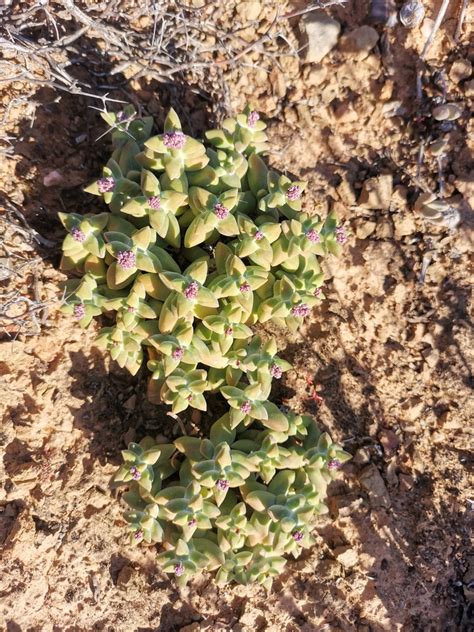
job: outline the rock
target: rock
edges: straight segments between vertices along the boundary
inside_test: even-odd
[[[473,98],[474,96],[474,79],[469,81],[464,84],[464,93],[466,97]]]
[[[362,472],[359,477],[359,481],[362,487],[368,494],[371,507],[374,508],[382,507],[386,508],[390,507],[390,499],[383,479],[379,471],[375,465],[369,464]]]
[[[435,368],[439,360],[440,355],[439,350],[429,347],[422,351],[422,356],[424,357],[425,361],[430,368]]]
[[[371,235],[375,230],[377,224],[373,221],[363,220],[359,220],[360,223],[357,224],[355,234],[358,239],[365,239]]]
[[[401,213],[397,213],[393,215],[393,219],[395,227],[395,236],[396,240],[400,240],[402,237],[407,236],[412,234],[417,231],[416,223],[414,219],[410,214]]]
[[[117,577],[117,586],[129,584],[128,583],[132,577],[133,571],[133,567],[130,565],[126,564],[120,571]]]
[[[414,486],[415,482],[414,478],[410,475],[404,474],[399,474],[398,476],[399,482],[399,486],[400,490],[404,491],[408,491],[412,489]]]
[[[63,181],[64,180],[63,176],[59,171],[55,170],[54,170],[50,172],[45,176],[44,175],[43,182],[44,186],[49,187],[56,186],[60,185]]]
[[[342,102],[335,108],[334,115],[337,121],[341,123],[348,123],[357,121],[359,117],[357,113],[354,109],[352,102]]]
[[[336,190],[342,202],[348,206],[352,206],[356,204],[356,196],[352,187],[347,177],[343,177],[341,183],[337,186]]]
[[[351,568],[357,565],[359,560],[357,552],[349,546],[340,546],[335,549],[333,553],[338,561],[346,568]]]
[[[453,63],[449,72],[449,76],[451,80],[455,83],[459,83],[464,80],[470,77],[472,73],[472,65],[470,61],[466,59],[459,59]]]
[[[384,239],[389,240],[393,238],[394,232],[393,226],[389,219],[383,219],[377,223],[377,227],[376,236],[380,239]]]
[[[319,64],[311,67],[306,80],[309,85],[314,86],[318,86],[322,84],[327,77],[328,73],[327,67]]]
[[[384,430],[379,433],[379,440],[384,449],[385,454],[389,455],[394,453],[397,449],[400,443],[399,437],[396,434],[396,433],[390,430]]]
[[[366,448],[359,448],[356,452],[354,457],[353,462],[358,465],[364,465],[369,463],[370,461],[370,453],[368,449]]]
[[[374,28],[367,25],[364,25],[348,33],[341,38],[340,49],[344,52],[356,54],[355,55],[358,60],[362,60],[368,57],[370,52],[377,42],[379,38],[378,32]]]
[[[123,407],[130,411],[135,409],[137,400],[137,398],[136,394],[133,394],[124,402]]]
[[[359,197],[358,204],[366,208],[373,209],[389,210],[393,189],[393,178],[391,174],[385,174],[366,180],[363,184],[362,190]]]
[[[251,0],[249,1],[237,3],[236,10],[239,16],[245,21],[252,21],[257,20],[260,15],[262,8],[262,3],[256,0]]]
[[[320,63],[323,58],[336,46],[341,28],[339,23],[323,12],[315,11],[305,15],[301,22],[305,33],[306,45],[303,50],[304,62],[309,63]]]

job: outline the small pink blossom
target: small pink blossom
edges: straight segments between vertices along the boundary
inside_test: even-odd
[[[175,131],[173,132],[168,132],[164,133],[162,139],[165,146],[170,149],[182,149],[186,141],[186,137],[184,133],[180,131]]]
[[[257,230],[254,236],[254,239],[257,241],[259,241],[264,238],[264,234],[261,230]]]
[[[214,212],[216,216],[220,219],[224,219],[229,215],[229,211],[222,203],[218,202],[214,205]]]
[[[179,360],[183,357],[184,353],[184,350],[180,347],[175,348],[172,353],[172,358],[175,360]]]
[[[322,288],[316,288],[314,292],[314,296],[317,297],[319,297],[322,293]]]
[[[301,194],[301,188],[297,185],[291,185],[288,189],[286,193],[287,198],[291,201],[294,201],[300,198]]]
[[[299,317],[303,317],[307,316],[310,312],[310,309],[308,305],[304,303],[300,303],[300,304],[294,306],[291,310],[291,314],[294,316]]]
[[[98,189],[100,193],[105,193],[113,191],[115,186],[115,180],[113,177],[109,176],[110,177],[105,177],[101,178],[97,181]]]
[[[185,571],[184,565],[180,562],[179,563],[175,565],[174,570],[175,575],[179,577],[179,576],[183,575],[183,574]]]
[[[270,368],[270,372],[271,376],[277,379],[280,379],[282,375],[282,370],[277,364],[273,364]]]
[[[86,238],[86,236],[84,232],[79,228],[78,227],[74,227],[71,231],[71,235],[74,240],[80,242],[84,242]]]
[[[85,314],[85,306],[82,304],[78,304],[74,306],[74,315],[77,320],[79,320],[83,318]]]
[[[161,200],[159,195],[156,195],[149,198],[148,198],[147,202],[149,207],[155,210],[159,210],[161,206]]]
[[[134,466],[132,466],[129,471],[131,475],[133,480],[138,480],[141,478],[141,474],[138,469]]]
[[[194,518],[188,521],[188,527],[192,527],[196,526],[197,522],[198,521]]]
[[[242,411],[245,415],[246,414],[250,413],[252,407],[250,401],[246,400],[247,401],[244,401],[240,407],[241,413]]]
[[[298,543],[302,541],[304,537],[304,534],[300,531],[294,531],[292,535],[293,539]]]
[[[135,540],[141,540],[143,537],[143,532],[141,529],[137,529],[139,530],[136,530],[133,536]]]
[[[121,268],[126,270],[133,269],[136,264],[136,257],[134,251],[122,251],[117,253],[117,261]]]
[[[135,313],[137,312],[137,308],[133,307],[134,306],[130,306],[127,308],[127,312],[130,313]]]
[[[313,243],[316,243],[320,242],[320,236],[316,230],[312,229],[309,229],[305,234],[306,238]]]
[[[226,491],[229,487],[229,482],[225,479],[218,479],[216,482],[216,486],[219,490],[224,491]]]
[[[330,459],[328,462],[327,466],[329,470],[338,470],[340,469],[342,465],[340,461],[337,459]]]
[[[240,285],[239,289],[241,293],[245,293],[251,291],[251,287],[249,283],[245,281],[244,283]]]
[[[344,244],[347,240],[347,236],[345,230],[342,226],[338,226],[335,231],[336,239],[337,243],[342,244]]]
[[[233,334],[233,328],[231,327],[227,327],[225,330],[225,335],[229,336]]]
[[[184,296],[189,299],[192,300],[196,299],[198,293],[199,287],[199,286],[198,282],[194,281],[192,281],[184,290]]]
[[[258,120],[260,119],[258,112],[254,110],[249,113],[248,118],[248,127],[253,128]]]

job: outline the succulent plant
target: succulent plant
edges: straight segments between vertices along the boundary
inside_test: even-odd
[[[173,573],[181,585],[199,571],[218,569],[217,581],[259,582],[268,586],[284,565],[288,554],[297,555],[302,546],[311,546],[311,517],[326,510],[324,499],[328,484],[348,455],[318,431],[310,418],[281,410],[269,400],[273,379],[279,380],[292,366],[277,354],[276,341],[253,334],[252,325],[268,321],[296,330],[323,296],[320,257],[339,253],[347,236],[332,214],[323,219],[302,206],[306,184],[270,170],[261,155],[269,148],[264,123],[250,107],[235,118],[223,120],[221,129],[207,132],[205,143],[185,134],[175,110],[169,110],[162,134],[152,135],[153,119],[138,117],[132,105],[117,113],[102,113],[112,132],[113,151],[100,177],[85,190],[100,197],[110,210],[96,215],[59,214],[68,234],[64,240],[62,267],[76,277],[65,282],[63,312],[73,315],[84,328],[101,315],[107,320],[98,335],[98,345],[108,350],[115,361],[135,375],[145,362],[151,374],[151,390],[177,414],[189,407],[207,411],[207,394],[213,392],[228,403],[228,411],[212,425],[209,439],[182,437],[172,445],[155,444],[150,437],[122,452],[125,462],[115,477],[115,484],[129,487],[122,497],[132,509],[125,515],[133,543],[161,543],[165,550],[158,557],[165,572]]]
[[[154,445],[151,437],[143,440],[144,449],[134,443],[123,454],[126,460],[115,478],[117,484],[132,484],[133,491],[124,493],[124,499],[133,510],[124,514],[132,532],[132,541],[162,542],[167,550],[157,557],[164,571],[178,576],[179,583],[183,584],[198,572],[218,569],[217,582],[222,583],[233,580],[242,583],[255,581],[269,587],[273,578],[280,573],[289,554],[297,557],[301,551],[315,543],[310,532],[315,515],[328,512],[324,503],[327,486],[350,456],[331,440],[327,433],[320,434],[312,418],[288,413],[286,431],[276,432],[264,428],[260,420],[254,420],[248,425],[241,423],[232,429],[228,413],[212,425],[209,439],[185,436],[176,440],[173,445]]]

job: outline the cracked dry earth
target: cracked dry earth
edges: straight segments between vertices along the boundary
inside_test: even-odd
[[[272,147],[283,150],[270,156],[272,166],[309,181],[307,206],[323,214],[334,209],[351,235],[342,256],[325,264],[327,298],[297,334],[267,331],[279,337],[283,356],[295,365],[274,394],[278,402],[312,414],[354,456],[330,491],[330,513],[315,524],[316,547],[291,562],[268,596],[260,587],[233,586],[217,589],[209,576],[200,577],[181,593],[155,565],[153,547],[128,548],[121,516],[123,508],[108,485],[126,441],[152,433],[175,437],[179,432],[164,409],[146,401],[146,374],[130,377],[94,347],[95,327],[84,333],[57,309],[58,285],[63,276],[57,269],[61,230],[54,216],[62,203],[72,212],[92,203],[79,189],[96,174],[102,155],[92,155],[93,140],[103,129],[84,98],[64,96],[57,102],[51,92],[38,90],[36,116],[31,127],[27,112],[17,109],[9,127],[18,140],[14,156],[2,166],[2,187],[39,232],[56,243],[54,248],[35,247],[11,224],[5,229],[4,243],[32,263],[20,276],[5,281],[29,297],[35,277],[41,297],[50,307],[41,335],[29,336],[10,330],[0,347],[1,402],[0,543],[2,550],[0,622],[7,632],[60,632],[253,631],[317,632],[454,631],[471,629],[474,564],[469,538],[472,521],[470,426],[472,415],[472,338],[469,254],[471,247],[473,191],[472,127],[465,118],[458,129],[457,148],[448,165],[448,190],[458,201],[462,220],[455,231],[431,226],[413,211],[414,146],[403,117],[385,117],[384,105],[395,95],[409,108],[415,85],[404,33],[399,26],[392,34],[392,52],[401,68],[395,77],[386,74],[384,52],[378,45],[355,65],[350,53],[337,47],[316,67],[290,59],[264,79],[252,67],[233,71],[230,99],[236,111],[249,99],[268,121]],[[167,103],[141,85],[144,107],[160,118]],[[338,9],[334,14],[346,32],[363,23],[363,10],[349,15]],[[67,181],[45,188],[42,180],[53,168],[69,173]],[[418,283],[425,253],[436,247],[423,284]],[[449,90],[472,104],[462,86],[450,81]],[[378,203],[367,201],[368,181],[378,190]],[[446,38],[441,38],[432,55],[446,56]],[[347,96],[357,95],[349,111],[338,108]],[[420,49],[420,40],[410,31],[410,46]],[[81,133],[89,139],[78,146],[72,140]],[[199,130],[203,105],[193,118]],[[426,175],[428,184],[436,182],[436,171]],[[188,418],[187,432],[198,430]]]

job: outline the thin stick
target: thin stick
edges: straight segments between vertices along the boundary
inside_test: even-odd
[[[431,32],[426,41],[420,56],[421,59],[424,60],[428,51],[437,32],[438,31],[446,13],[450,0],[444,0],[441,6]]]
[[[454,37],[455,42],[459,41],[462,35],[462,30],[463,24],[467,11],[469,0],[462,0],[462,3],[459,15],[459,17]]]

